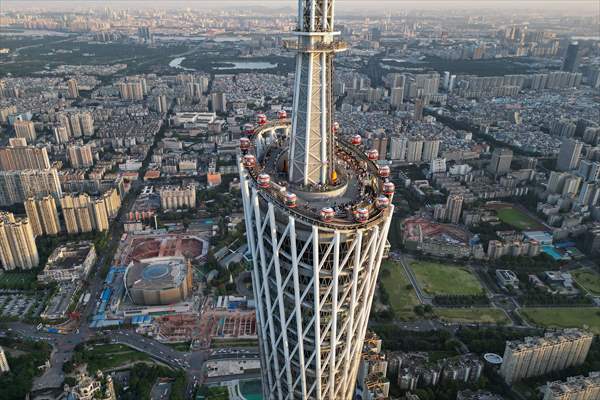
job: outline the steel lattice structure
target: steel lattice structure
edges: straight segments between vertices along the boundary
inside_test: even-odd
[[[240,178],[248,243],[253,263],[253,287],[257,310],[264,398],[273,400],[314,399],[348,400],[352,399],[378,273],[386,248],[388,231],[393,212],[393,185],[381,171],[375,158],[366,155],[359,140],[351,144],[335,136],[331,88],[334,53],[345,46],[333,40],[333,0],[300,0],[298,19],[298,53],[292,118],[269,123],[261,116],[258,127],[240,142],[243,156],[239,158]]]

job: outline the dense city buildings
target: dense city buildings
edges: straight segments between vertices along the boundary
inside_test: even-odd
[[[205,399],[417,400],[584,399],[598,397],[598,346],[600,289],[600,46],[597,1],[409,2],[405,1],[191,2],[32,2],[4,0],[0,17],[0,330],[0,340],[11,369],[1,375],[0,399]]]

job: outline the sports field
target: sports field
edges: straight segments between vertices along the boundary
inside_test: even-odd
[[[588,290],[591,294],[596,295],[600,295],[600,275],[594,271],[586,268],[582,268],[571,272],[572,274],[578,284]]]
[[[576,327],[581,328],[585,326],[594,333],[600,334],[600,316],[598,308],[588,307],[546,307],[542,308],[524,308],[520,310],[521,315],[527,319],[531,323],[545,327],[564,328]]]
[[[383,262],[379,277],[380,282],[384,287],[389,297],[389,302],[395,313],[395,315],[401,318],[409,318],[414,316],[413,311],[414,306],[419,304],[419,302],[413,288],[405,274],[403,267],[399,263],[387,260]],[[389,274],[385,272],[389,270]]]
[[[461,267],[449,264],[444,264],[426,261],[412,261],[410,265],[423,291],[430,295],[475,295],[483,293],[484,291],[480,283],[470,270],[465,267]]]
[[[510,323],[510,320],[502,310],[494,308],[486,308],[482,307],[480,308],[435,308],[434,313],[441,318],[440,319],[451,322],[468,323],[497,323],[506,324]]]
[[[500,208],[496,210],[498,217],[501,221],[518,229],[526,231],[531,230],[541,230],[545,227],[539,223],[525,213],[515,208],[509,206],[509,207]]]
[[[8,273],[4,272],[0,272],[0,289],[29,289],[32,283],[36,282],[36,272],[12,272]]]

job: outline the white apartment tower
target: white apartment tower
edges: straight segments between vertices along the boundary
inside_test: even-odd
[[[253,262],[253,287],[257,305],[264,399],[275,400],[297,399],[352,400],[379,268],[386,247],[388,230],[393,212],[393,184],[386,179],[390,170],[379,169],[372,151],[367,156],[360,140],[348,142],[337,136],[332,103],[333,54],[345,47],[334,39],[338,33],[333,30],[333,0],[300,0],[298,12],[296,73],[292,118],[266,122],[262,115],[250,141],[245,138],[241,141],[240,175],[248,242]]]

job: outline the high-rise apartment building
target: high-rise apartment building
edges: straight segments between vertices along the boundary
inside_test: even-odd
[[[424,140],[423,145],[421,161],[429,162],[438,157],[441,140],[437,139]]]
[[[588,377],[582,376],[570,377],[565,381],[559,381],[549,382],[545,387],[543,400],[595,400],[600,399],[600,372],[596,371],[590,373]]]
[[[60,232],[61,228],[58,216],[57,206],[54,197],[50,196],[45,196],[37,200],[33,197],[28,198],[24,203],[27,216],[31,224],[35,236],[46,235],[56,235]]]
[[[39,170],[1,171],[0,172],[0,205],[11,205],[15,203],[22,203],[29,197],[34,197],[50,195],[58,199],[62,194],[60,182],[56,169],[50,168],[51,169]]]
[[[77,138],[82,136],[83,134],[79,116],[77,113],[73,113],[69,115],[69,121],[71,129],[71,134],[72,136]]]
[[[404,99],[404,87],[402,86],[400,87],[394,87],[390,89],[391,94],[390,97],[390,102],[391,106],[397,109],[401,107],[403,103]]]
[[[125,100],[143,100],[145,95],[147,94],[147,87],[145,78],[141,77],[128,77],[126,81],[120,82],[117,84],[120,94],[121,98]]]
[[[70,131],[71,130],[66,127],[62,126],[58,126],[53,129],[54,131],[54,135],[55,139],[58,144],[68,143],[70,137],[69,133]]]
[[[406,157],[406,162],[420,162],[422,155],[424,142],[423,139],[415,138],[410,138],[407,144]]]
[[[11,141],[12,146],[6,147],[0,147],[0,170],[5,171],[18,171],[30,169],[43,170],[50,168],[50,163],[46,148],[39,148],[31,146],[14,146],[15,141]]]
[[[34,237],[43,235],[43,230],[41,224],[41,219],[38,212],[36,203],[35,198],[32,197],[27,199],[24,203],[24,207],[31,226]]]
[[[87,168],[93,166],[94,162],[93,154],[90,145],[72,145],[67,148],[67,152],[70,163],[73,168]]]
[[[406,157],[406,154],[408,141],[407,137],[393,136],[390,139],[390,158],[393,160],[397,160],[404,161]]]
[[[32,121],[22,120],[18,120],[14,122],[13,127],[14,128],[16,137],[25,138],[29,144],[33,144],[36,140],[37,136],[34,123]]]
[[[67,97],[73,99],[78,98],[79,94],[78,83],[76,79],[72,78],[67,81]]]
[[[0,348],[0,373],[10,372],[10,367],[4,350],[1,346]]]
[[[158,192],[159,192],[161,203],[161,208],[164,210],[175,210],[185,208],[194,208],[196,205],[196,185],[188,185],[187,187],[171,186],[165,186],[160,188]]]
[[[240,161],[240,179],[249,246],[252,254],[254,289],[258,322],[264,399],[350,400],[354,398],[356,380],[379,268],[386,247],[388,230],[393,212],[393,184],[379,174],[378,165],[359,148],[340,137],[334,139],[333,58],[335,53],[344,49],[344,44],[335,40],[333,1],[309,0],[299,2],[297,31],[298,41],[292,119],[258,126],[253,137],[257,144]],[[352,189],[364,184],[367,199]],[[282,145],[275,144],[273,137]]]
[[[416,98],[414,104],[414,119],[418,121],[422,121],[423,119],[424,104],[424,100],[421,98]]]
[[[0,260],[4,269],[9,270],[22,269],[27,270],[37,267],[39,263],[39,257],[34,234],[28,218],[16,219],[12,213],[6,212],[0,214]]]
[[[578,42],[574,42],[568,45],[567,50],[563,64],[562,70],[567,72],[571,72],[573,73],[578,71],[579,67],[579,46]]]
[[[217,92],[219,93],[212,93],[211,96],[212,111],[214,112],[223,113],[227,111],[227,107],[226,94],[221,92]]]
[[[93,118],[91,112],[83,112],[79,114],[79,116],[80,124],[83,135],[88,137],[93,135],[94,133],[94,123]]]
[[[79,194],[68,194],[62,197],[60,201],[67,232],[73,234],[95,231],[106,231],[109,227],[109,215],[116,215],[114,208],[108,209],[107,204],[112,207],[114,198],[110,202],[105,198],[92,199],[85,193]]]
[[[510,168],[513,156],[513,152],[509,149],[503,148],[497,148],[493,151],[490,163],[488,166],[488,171],[495,176],[503,175],[510,172]]]
[[[447,199],[446,206],[446,219],[453,224],[459,224],[460,218],[462,212],[463,200],[463,196],[459,195],[449,195]]]
[[[57,117],[57,121],[60,127],[64,128],[66,132],[67,138],[70,138],[72,135],[72,133],[70,125],[70,120],[68,115],[63,113],[59,113]]]
[[[557,170],[562,171],[570,171],[576,169],[578,166],[582,151],[583,147],[583,143],[579,141],[570,139],[564,141],[561,145],[556,165]]]
[[[550,372],[557,371],[573,366],[581,365],[586,358],[593,340],[593,335],[576,329],[568,329],[563,331],[548,333],[543,337],[528,337],[523,340],[507,341],[500,373],[506,382],[510,384],[525,378],[540,376]]]

